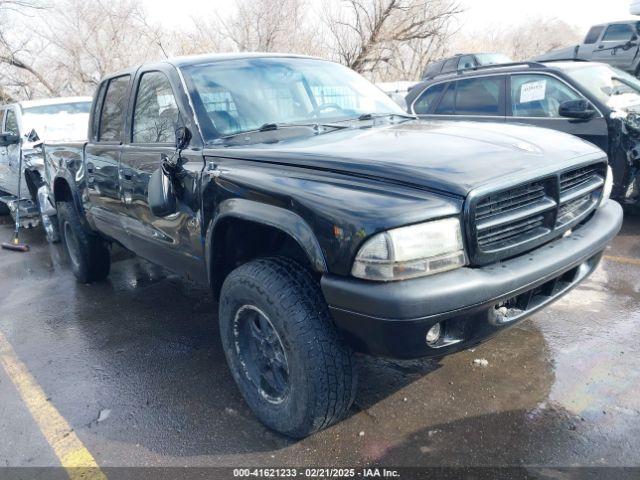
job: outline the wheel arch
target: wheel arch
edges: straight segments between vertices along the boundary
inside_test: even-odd
[[[61,202],[69,202],[73,201],[73,196],[71,188],[68,181],[62,177],[58,177],[54,179],[53,186],[53,191],[54,199],[56,203]]]
[[[284,208],[244,199],[229,199],[221,203],[216,215],[207,228],[205,252],[208,278],[211,286],[217,295],[224,279],[236,266],[259,256],[272,255],[285,255],[297,260],[314,273],[320,275],[327,271],[324,255],[315,234],[307,222],[297,214]],[[256,242],[256,238],[260,238],[261,242]]]

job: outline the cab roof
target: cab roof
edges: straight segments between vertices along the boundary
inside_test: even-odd
[[[173,57],[160,61],[153,61],[129,67],[125,69],[106,75],[101,81],[111,78],[127,74],[132,74],[142,67],[149,65],[168,64],[173,66],[178,69],[192,65],[207,64],[224,61],[250,59],[271,58],[299,58],[304,59],[327,60],[317,57],[286,53],[247,52],[234,52],[230,53],[212,53],[196,55],[182,56]]]
[[[320,60],[320,58],[294,54],[284,53],[247,52],[235,52],[233,53],[226,53],[206,54],[176,57],[168,59],[167,62],[177,67],[182,67],[199,64],[215,63],[221,61],[263,58],[292,58],[315,59]]]

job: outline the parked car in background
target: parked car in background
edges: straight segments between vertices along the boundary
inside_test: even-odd
[[[586,278],[597,267],[606,246],[621,228],[622,209],[609,198],[611,178],[604,152],[569,135],[527,126],[422,122],[408,115],[378,88],[344,66],[318,59],[288,55],[241,53],[180,58],[134,67],[109,76],[100,83],[93,104],[87,141],[46,146],[47,164],[56,168],[52,183],[63,239],[75,276],[83,282],[105,279],[110,269],[109,243],[116,242],[152,262],[209,285],[218,301],[220,337],[232,375],[251,410],[269,427],[292,437],[304,437],[337,421],[348,412],[356,391],[353,351],[398,358],[439,357],[474,346],[550,304]]]
[[[517,123],[525,123],[573,134],[602,148],[608,155],[614,174],[613,198],[634,209],[640,205],[640,81],[627,73],[602,63],[570,61],[539,63],[531,62],[499,68],[489,67],[467,72],[462,75],[444,75],[415,86],[407,97],[410,112],[425,118],[432,118]]]
[[[379,82],[375,84],[405,111],[407,106],[405,99],[408,93],[418,82],[414,81],[398,81],[394,82]]]
[[[425,69],[422,76],[424,80],[432,78],[437,75],[476,68],[482,66],[509,63],[513,61],[507,56],[500,53],[473,53],[471,54],[458,54],[452,57],[447,58],[428,64]]]
[[[640,44],[639,40],[640,30],[640,20],[628,20],[597,25],[593,26],[588,32],[582,44],[555,50],[539,56],[533,60],[538,61],[565,60],[581,60],[605,63],[625,71],[637,77],[640,73]]]
[[[15,208],[20,208],[22,224],[26,227],[35,226],[41,221],[49,240],[54,241],[57,237],[57,221],[50,216],[55,214],[54,206],[44,201],[49,197],[42,145],[45,141],[51,143],[78,140],[86,137],[91,97],[67,97],[26,101],[0,106],[0,125],[2,133],[17,138],[14,143],[0,146],[0,203],[5,206],[5,212],[15,213]],[[20,193],[22,198],[18,202],[18,182],[21,182]],[[18,170],[22,154],[22,171]]]

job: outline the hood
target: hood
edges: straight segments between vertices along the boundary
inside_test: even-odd
[[[205,155],[256,161],[263,161],[346,173],[388,180],[444,193],[465,196],[474,188],[487,184],[504,181],[514,176],[532,178],[550,170],[558,170],[577,162],[575,158],[589,156],[600,159],[606,154],[590,143],[564,133],[530,126],[493,123],[430,121],[409,121],[400,124],[348,129],[292,140],[246,146],[218,148],[205,151]]]

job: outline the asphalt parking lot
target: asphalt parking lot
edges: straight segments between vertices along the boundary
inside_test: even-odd
[[[0,251],[0,466],[59,466],[65,427],[100,467],[129,466],[361,466],[371,464],[414,466],[552,465],[557,466],[640,466],[640,218],[629,218],[595,275],[563,300],[473,351],[466,351],[438,361],[400,362],[359,358],[360,385],[355,405],[346,421],[301,441],[293,441],[266,430],[247,409],[229,374],[218,338],[214,303],[206,290],[119,251],[107,283],[77,285],[59,246],[48,246],[40,229],[25,232],[24,238],[32,247],[29,253]],[[6,216],[0,224],[0,240],[10,239],[11,229]]]

